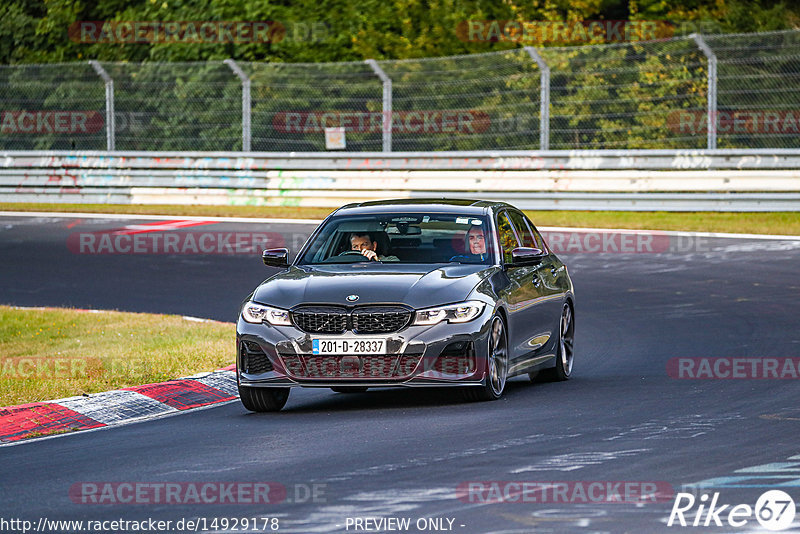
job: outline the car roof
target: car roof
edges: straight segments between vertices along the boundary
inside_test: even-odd
[[[401,211],[435,213],[484,214],[488,209],[504,207],[513,207],[504,202],[465,199],[425,198],[417,198],[413,199],[395,199],[354,203],[343,206],[336,211],[336,215],[345,214],[368,214],[391,213]]]

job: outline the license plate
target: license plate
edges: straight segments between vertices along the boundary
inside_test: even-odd
[[[321,339],[317,338],[312,340],[312,353],[315,355],[354,355],[377,354],[385,353],[386,340],[377,338],[363,339]]]

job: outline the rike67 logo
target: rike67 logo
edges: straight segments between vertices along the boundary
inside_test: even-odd
[[[762,528],[772,531],[785,530],[791,526],[795,518],[796,512],[795,503],[790,495],[780,490],[768,490],[757,499],[754,508],[748,504],[739,504],[735,505],[719,503],[719,492],[715,492],[711,498],[708,494],[703,494],[697,499],[692,493],[677,493],[668,521],[666,526],[697,527],[723,526],[732,527],[743,527],[751,523],[754,518]]]

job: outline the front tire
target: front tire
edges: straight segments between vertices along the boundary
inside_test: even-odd
[[[246,409],[253,412],[273,412],[280,411],[285,405],[289,396],[290,388],[266,388],[244,387],[240,385],[238,388],[240,399]]]
[[[465,389],[466,399],[472,401],[487,401],[499,399],[503,394],[506,382],[508,370],[508,355],[506,330],[504,321],[498,314],[492,318],[488,340],[486,384]]]
[[[559,328],[559,340],[556,358],[556,366],[553,368],[542,370],[539,376],[546,381],[564,381],[569,379],[572,373],[574,354],[574,315],[570,302],[565,302],[562,309],[562,313]]]

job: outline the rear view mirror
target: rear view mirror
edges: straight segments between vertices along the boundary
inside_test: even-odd
[[[413,226],[406,222],[397,222],[396,227],[399,233],[403,235],[421,235],[421,228],[418,226]]]
[[[546,255],[546,253],[540,249],[529,247],[519,247],[512,250],[512,262],[515,264],[531,264],[542,260]]]
[[[262,252],[262,259],[264,264],[268,266],[279,267],[283,268],[288,267],[288,249],[284,248],[278,248],[276,249],[267,249]]]

